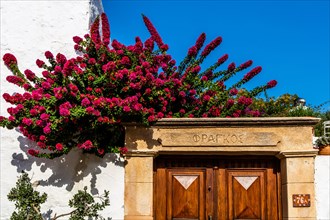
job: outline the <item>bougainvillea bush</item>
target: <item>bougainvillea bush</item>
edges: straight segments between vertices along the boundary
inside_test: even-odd
[[[161,118],[180,117],[255,117],[262,116],[262,112],[253,106],[253,98],[267,89],[274,87],[277,83],[274,79],[265,84],[249,91],[243,88],[244,84],[262,71],[260,66],[252,68],[252,60],[236,66],[234,62],[225,65],[229,55],[225,54],[212,65],[205,69],[201,69],[202,62],[213,50],[221,44],[222,38],[218,37],[204,46],[206,35],[202,33],[187,53],[186,57],[178,64],[167,52],[169,48],[163,41],[155,28],[148,18],[143,15],[143,20],[151,36],[143,42],[139,37],[135,37],[135,44],[127,46],[113,39],[110,46],[110,30],[107,16],[103,14],[95,20],[91,27],[90,34],[86,34],[83,38],[76,36],[72,38],[75,43],[74,48],[80,56],[69,58],[62,54],[53,55],[49,50],[45,52],[46,61],[39,59],[35,63],[42,69],[40,74],[36,74],[27,68],[23,73],[19,70],[17,61],[13,54],[4,54],[3,59],[5,64],[14,75],[7,77],[7,81],[23,88],[25,93],[4,94],[2,98],[15,106],[8,109],[9,117],[1,117],[0,121],[2,127],[13,128],[18,127],[24,136],[37,143],[39,150],[31,148],[27,153],[39,157],[54,158],[67,153],[73,148],[78,148],[84,151],[102,156],[109,152],[118,152],[125,153],[126,149],[123,141],[123,122],[137,122],[147,125]],[[226,85],[227,80],[240,71],[245,72],[241,80],[232,85]]]

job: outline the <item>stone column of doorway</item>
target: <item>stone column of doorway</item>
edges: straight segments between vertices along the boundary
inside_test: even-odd
[[[124,210],[125,220],[153,220],[153,164],[154,154],[145,152],[146,153],[142,153],[134,154],[130,153],[126,158],[125,173],[125,199],[124,197],[125,205]]]
[[[318,151],[316,150],[306,150],[304,151],[285,151],[280,153],[278,157],[281,161],[281,176],[282,190],[283,220],[299,219],[310,220],[315,220],[316,218],[314,179],[314,165],[315,157]],[[311,203],[310,207],[293,207],[293,194],[310,194],[310,201]]]

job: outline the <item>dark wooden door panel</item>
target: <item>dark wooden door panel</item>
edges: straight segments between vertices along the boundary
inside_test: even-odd
[[[280,176],[278,159],[264,157],[259,159],[255,157],[251,159],[244,157],[240,160],[236,158],[226,157],[182,157],[178,158],[165,156],[167,157],[160,157],[155,163],[155,192],[154,194],[155,220],[209,220],[212,215],[212,220],[234,220],[242,219],[277,220],[281,219]]]
[[[245,170],[227,170],[228,180],[228,193],[229,219],[265,219],[266,196],[265,189],[265,171]]]
[[[171,220],[178,219],[193,219],[200,220],[204,219],[205,213],[205,170],[190,170],[188,169],[183,171],[177,170],[168,170],[167,201],[167,219]]]
[[[167,180],[166,169],[164,168],[158,168],[154,176],[155,176],[154,193],[154,201],[155,215],[155,219],[160,220],[166,220],[167,218],[166,214],[167,210],[166,204],[167,198]]]

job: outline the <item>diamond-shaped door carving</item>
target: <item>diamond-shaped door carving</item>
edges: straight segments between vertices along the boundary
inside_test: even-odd
[[[254,176],[235,176],[237,177],[233,177],[246,189],[244,190],[248,190],[248,189],[254,182],[258,177]]]
[[[228,203],[230,209],[228,219],[257,219],[262,220],[266,219],[265,212],[265,203],[266,199],[265,188],[265,170],[249,170],[231,170],[228,177],[229,183],[228,181],[229,193],[228,197],[229,205]]]
[[[187,190],[192,183],[196,180],[198,176],[193,176],[191,175],[187,176],[189,175],[185,175],[183,176],[174,176],[175,179]]]

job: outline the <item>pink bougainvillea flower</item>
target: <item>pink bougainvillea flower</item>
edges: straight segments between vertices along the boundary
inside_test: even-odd
[[[48,71],[43,71],[42,74],[45,78],[48,78],[50,74]]]
[[[33,123],[33,121],[29,118],[23,118],[22,123],[28,126],[32,125]]]
[[[46,148],[46,144],[43,142],[39,141],[38,143],[37,141],[37,144],[40,148],[45,149]]]
[[[16,115],[19,111],[19,109],[11,107],[7,109],[7,112],[11,115]]]
[[[160,119],[164,117],[164,113],[160,112],[158,112],[157,115],[158,118]]]
[[[111,61],[106,64],[102,66],[102,70],[105,72],[110,72],[114,70],[115,70],[116,66],[116,64],[112,61]]]
[[[124,155],[128,153],[128,149],[125,147],[121,147],[119,148],[120,154]]]
[[[65,116],[65,117],[70,115],[70,110],[65,108],[60,108],[60,114],[61,116]]]
[[[34,74],[31,70],[27,69],[24,71],[24,73],[28,80],[33,81],[34,80],[36,76],[35,73]]]
[[[46,111],[45,107],[43,106],[38,106],[38,111],[41,113]]]
[[[272,88],[276,86],[277,85],[277,81],[276,80],[272,80],[267,83],[267,88]]]
[[[163,51],[167,51],[169,48],[170,47],[166,44],[162,44],[164,45],[160,46],[160,49]]]
[[[76,44],[75,46],[74,44],[74,49],[77,51],[82,51],[83,47],[80,46]]]
[[[204,101],[208,101],[212,98],[208,95],[204,95],[203,98]]]
[[[74,43],[79,44],[84,40],[82,38],[78,36],[74,36],[73,39]]]
[[[7,119],[5,118],[7,117],[2,116],[0,116],[0,122],[1,122]]]
[[[243,70],[244,69],[248,68],[249,67],[253,64],[253,61],[251,60],[249,60],[245,62],[238,67]]]
[[[42,94],[42,90],[39,89],[37,90],[32,91],[32,98],[36,101],[41,100],[43,95]]]
[[[228,57],[229,57],[228,54],[226,54],[224,55],[218,59],[217,64],[220,65],[227,61]]]
[[[204,76],[201,77],[201,80],[204,81],[208,81],[208,77],[204,75]]]
[[[152,37],[148,39],[144,42],[145,48],[146,50],[151,51],[154,49],[154,41]]]
[[[72,74],[72,72],[75,66],[74,59],[69,59],[71,60],[67,60],[64,65],[63,67],[63,71],[62,69],[64,75],[67,76],[71,76]]]
[[[56,150],[61,151],[63,150],[63,145],[61,143],[57,143],[55,146]]]
[[[17,61],[16,57],[12,54],[10,53],[6,53],[5,55],[4,53],[3,60],[4,62],[7,67],[10,67],[12,65],[17,65]]]
[[[120,50],[122,49],[125,48],[125,46],[116,40],[113,40],[111,45],[116,51],[118,55],[119,51]]]
[[[36,63],[39,68],[42,68],[45,63],[43,63],[45,62],[39,59],[38,60],[37,58]]]
[[[90,102],[88,98],[84,98],[81,102],[81,105],[85,107],[89,106],[91,102]]]
[[[192,73],[196,73],[195,74],[200,72],[201,71],[201,67],[199,65],[195,66],[192,70]],[[209,74],[211,71],[208,71]]]
[[[97,150],[100,155],[103,155],[105,152],[106,151],[102,148],[98,148]]]
[[[121,59],[121,64],[124,65],[130,65],[131,61],[130,61],[129,57],[125,56]]]
[[[140,103],[136,103],[135,105],[134,103],[133,110],[137,111],[140,111],[143,107],[144,106]]]
[[[247,97],[243,96],[241,96],[240,98],[239,96],[238,103],[239,104],[248,106],[252,104],[253,101],[252,98]]]
[[[244,76],[243,80],[247,81],[251,79],[262,71],[262,67],[261,66],[257,66],[259,67],[256,67],[250,71]]]
[[[208,114],[207,113],[203,113],[202,116],[202,118],[207,118],[208,116]]]
[[[206,38],[206,34],[204,33],[200,34],[200,35],[196,41],[195,45],[198,52],[203,46]]]
[[[45,57],[48,59],[53,59],[54,58],[53,54],[49,51],[46,51],[45,53]]]
[[[99,30],[99,28],[100,20],[98,16],[93,23],[90,29],[90,33],[92,41],[97,45],[101,43],[101,40]]]
[[[28,154],[30,154],[32,156],[37,156],[39,153],[39,151],[34,149],[30,149],[28,150]]]
[[[229,64],[227,70],[229,72],[230,72],[234,71],[236,67],[234,62],[233,62]]]
[[[234,112],[233,115],[233,117],[238,118],[236,117],[240,117],[240,114],[236,112]]]
[[[190,89],[192,90],[189,90],[190,95],[195,95],[196,94],[196,90],[194,89]]]
[[[150,122],[154,122],[156,119],[157,118],[153,115],[150,115],[148,118],[149,123]]]
[[[71,83],[69,85],[69,89],[73,92],[78,92],[78,90],[79,90],[77,86]]]
[[[164,44],[161,37],[160,36],[158,32],[154,26],[149,19],[150,18],[148,18],[144,15],[142,15],[143,19],[144,22],[153,39],[157,44],[160,49]]]
[[[94,110],[94,108],[90,106],[86,108],[86,112],[89,114],[93,114]]]
[[[62,70],[63,69],[59,66],[55,66],[54,70],[56,73],[60,73]]]
[[[43,129],[44,134],[46,135],[50,133],[51,133],[51,131],[50,124],[47,124]]]
[[[192,56],[190,57],[196,56],[198,51],[197,52],[197,48],[198,47],[194,46],[190,48],[189,48],[188,52],[188,56]]]
[[[12,95],[11,97],[8,93],[4,93],[3,96],[3,97],[5,100],[6,101],[11,103],[12,101]]]
[[[85,150],[89,150],[93,148],[94,147],[92,141],[88,140],[86,141],[79,147]]]
[[[105,13],[102,13],[101,16],[102,35],[102,38],[103,44],[107,46],[110,42],[110,27],[108,19]]]
[[[232,88],[229,92],[230,95],[237,95],[238,91],[236,88]]]
[[[31,109],[30,112],[31,116],[36,116],[38,113],[39,112],[35,109]]]
[[[233,99],[228,99],[226,105],[227,108],[229,108],[233,106],[235,102]]]
[[[185,109],[181,109],[180,108],[179,113],[184,114],[186,113]]]
[[[66,63],[67,59],[66,58],[63,54],[59,53],[56,55],[56,60],[58,63],[59,64],[62,66]]]
[[[202,50],[201,56],[205,57],[211,53],[209,52],[211,52],[218,46],[219,46],[222,41],[222,38],[220,37],[218,37],[212,41],[207,45],[206,46],[203,51]]]
[[[124,112],[130,112],[130,110],[131,110],[129,106],[124,106],[123,109]]]
[[[7,81],[16,85],[21,86],[24,82],[24,81],[21,77],[15,76],[7,76],[6,79]]]
[[[50,89],[51,88],[51,84],[48,82],[42,82],[42,88],[45,89]]]

